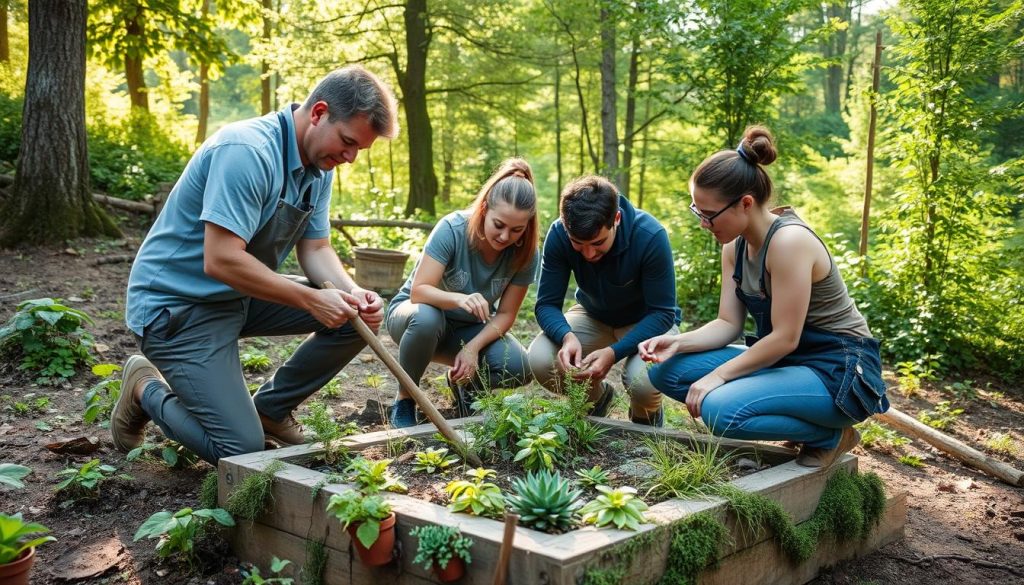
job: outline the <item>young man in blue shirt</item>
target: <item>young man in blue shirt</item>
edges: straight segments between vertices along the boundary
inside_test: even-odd
[[[674,267],[667,233],[660,223],[646,212],[636,209],[606,178],[586,175],[567,185],[560,196],[560,217],[551,225],[544,243],[535,315],[543,332],[534,339],[529,349],[530,366],[536,379],[551,391],[560,391],[565,375],[587,382],[594,416],[606,416],[614,395],[612,387],[605,379],[612,365],[625,358],[623,384],[631,398],[630,420],[642,424],[662,426],[661,394],[651,385],[637,348],[638,343],[669,331],[676,331],[681,316],[676,304]],[[563,315],[562,310],[570,275],[576,280],[575,304]]]
[[[143,443],[146,423],[152,420],[170,437],[213,464],[220,458],[264,449],[267,438],[283,444],[303,443],[302,432],[291,413],[299,404],[333,378],[365,345],[348,321],[358,314],[375,331],[382,320],[382,301],[375,293],[359,288],[347,274],[330,243],[329,214],[334,166],[355,161],[358,151],[369,148],[378,137],[392,138],[397,134],[396,103],[391,92],[375,75],[356,65],[336,70],[321,80],[302,105],[292,103],[279,112],[225,126],[202,145],[192,157],[137,254],[129,280],[125,316],[145,356],[131,356],[123,371],[122,393],[112,415],[111,430],[114,446],[126,452]],[[239,363],[239,337],[312,333],[251,399]],[[275,273],[293,248],[308,283]],[[338,289],[313,288],[327,281]]]

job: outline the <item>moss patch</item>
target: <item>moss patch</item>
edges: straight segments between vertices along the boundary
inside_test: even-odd
[[[226,509],[234,516],[246,519],[253,520],[267,509],[273,501],[272,490],[271,490],[274,477],[285,465],[280,461],[276,460],[266,466],[262,471],[246,477],[238,488],[232,492],[228,498]]]
[[[210,471],[204,478],[200,490],[200,508],[209,509],[217,508],[218,492],[218,481],[219,479],[217,471]]]

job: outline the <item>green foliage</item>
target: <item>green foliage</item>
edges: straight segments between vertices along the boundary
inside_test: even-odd
[[[364,493],[375,493],[379,491],[387,491],[403,493],[409,490],[407,486],[397,477],[392,474],[389,468],[392,459],[370,460],[360,456],[353,459],[343,471],[348,481],[356,483]]]
[[[436,565],[443,569],[447,568],[449,561],[457,556],[468,564],[472,561],[469,550],[473,543],[472,539],[462,536],[458,528],[454,526],[436,525],[424,525],[413,528],[409,534],[418,538],[418,548],[413,564],[422,564],[425,570],[430,570],[431,566]]]
[[[243,570],[242,574],[245,578],[241,585],[293,585],[294,579],[280,576],[280,574],[291,562],[287,560],[282,560],[274,556],[271,563],[270,572],[277,575],[276,577],[263,577],[258,567],[254,565],[247,571]]]
[[[92,188],[117,197],[133,200],[140,200],[156,191],[159,184],[175,182],[184,168],[190,153],[189,148],[175,140],[169,131],[162,128],[155,117],[147,112],[134,108],[130,115],[120,120],[111,121],[100,119],[88,128],[89,164]]]
[[[0,512],[0,565],[4,565],[16,559],[26,550],[56,540],[53,536],[35,536],[48,532],[48,528],[40,524],[24,522],[21,513],[9,515]]]
[[[174,556],[186,561],[191,565],[194,561],[195,543],[211,520],[225,527],[235,526],[234,518],[225,510],[220,508],[195,510],[186,507],[174,513],[167,511],[161,511],[153,514],[140,526],[133,537],[133,542],[145,538],[154,538],[158,539],[155,549],[158,555],[163,558]]]
[[[625,486],[614,489],[608,486],[599,486],[595,488],[602,494],[584,506],[580,511],[584,523],[593,523],[598,527],[613,525],[619,529],[638,530],[641,524],[646,523],[643,512],[649,508],[643,501],[636,497],[637,489]]]
[[[728,481],[731,456],[719,454],[719,443],[692,441],[690,448],[677,441],[664,437],[644,437],[643,442],[652,454],[642,461],[655,472],[654,476],[644,482],[647,497],[653,495],[659,498],[678,498],[711,493],[720,485]]]
[[[242,481],[241,485],[228,496],[226,509],[234,516],[249,520],[254,520],[268,509],[273,502],[272,487],[275,474],[285,467],[281,461],[274,460],[261,471],[248,476]]]
[[[570,432],[573,442],[577,451],[597,452],[600,442],[608,434],[608,428],[603,426],[598,425],[585,418],[579,418],[571,423]]]
[[[326,567],[328,557],[324,541],[306,540],[306,560],[300,572],[300,582],[304,585],[323,585],[323,577]]]
[[[724,526],[708,513],[702,512],[687,517],[673,532],[668,555],[668,563],[659,583],[666,585],[677,585],[696,584],[698,574],[707,567],[716,565],[719,546],[728,539],[728,533]]]
[[[113,409],[120,395],[122,382],[119,376],[114,375],[121,370],[120,366],[113,364],[97,364],[92,367],[92,373],[103,379],[88,390],[84,397],[85,405],[85,410],[83,414],[83,419],[87,424],[98,423],[108,420]]]
[[[1013,456],[1017,453],[1018,449],[1012,436],[1007,433],[995,433],[985,441],[985,446],[987,450],[1004,455]]]
[[[17,306],[17,310],[0,330],[0,351],[7,354],[20,353],[22,358],[18,369],[31,371],[37,375],[36,382],[40,384],[55,384],[75,375],[77,366],[90,364],[94,360],[90,352],[93,344],[93,336],[82,327],[85,323],[92,324],[92,319],[83,311],[66,306],[50,298],[23,301]]]
[[[552,470],[558,459],[559,452],[563,445],[556,432],[552,431],[541,433],[534,431],[528,431],[525,437],[516,443],[520,450],[515,454],[514,462],[522,461],[525,469],[534,471],[542,469]]]
[[[943,386],[944,391],[952,395],[955,400],[967,402],[974,400],[979,396],[977,390],[973,385],[973,380],[962,380],[953,382]]]
[[[0,485],[5,485],[14,488],[23,488],[24,484],[22,481],[32,470],[28,467],[16,464],[8,463],[0,463]]]
[[[342,390],[340,382],[337,378],[333,378],[324,386],[320,389],[319,394],[322,397],[326,399],[335,399],[341,397]]]
[[[454,512],[466,512],[477,516],[498,517],[504,513],[505,499],[500,488],[495,484],[486,480],[497,475],[496,471],[488,469],[477,468],[466,473],[474,480],[453,480],[446,485],[445,491],[451,499],[450,509]]]
[[[199,501],[201,508],[216,508],[218,503],[219,476],[217,471],[214,470],[207,473],[204,477],[200,488]]]
[[[861,445],[868,447],[880,446],[891,447],[899,447],[910,442],[908,438],[904,437],[894,430],[888,428],[870,419],[855,425],[861,435]]]
[[[949,401],[942,401],[935,405],[934,410],[924,411],[918,414],[919,421],[933,428],[941,430],[947,429],[964,412],[964,408],[953,408]]]
[[[162,461],[168,468],[177,469],[189,468],[199,463],[200,459],[198,455],[175,441],[168,440],[161,444],[155,444],[146,442],[130,451],[125,457],[127,461],[133,462],[145,457]],[[159,455],[154,454],[159,450]]]
[[[17,159],[20,147],[22,126],[21,121],[24,104],[23,93],[14,94],[0,89],[0,162],[6,162],[13,166]],[[8,83],[10,75],[6,68],[0,67],[0,88],[5,87]]]
[[[268,370],[272,365],[271,358],[264,353],[257,351],[249,351],[241,354],[239,359],[244,370],[250,372],[260,372]]]
[[[352,524],[357,524],[356,537],[364,547],[370,548],[379,536],[381,521],[389,517],[391,513],[391,506],[376,494],[365,495],[351,489],[339,494],[332,495],[328,503],[326,510],[343,523],[343,528],[347,528]]]
[[[313,432],[314,441],[322,444],[324,449],[323,458],[327,464],[332,465],[348,459],[349,455],[348,449],[340,441],[343,437],[358,433],[358,426],[351,422],[341,426],[334,418],[332,409],[323,401],[313,401],[308,404],[308,414],[300,417],[300,421],[305,427]]]
[[[595,465],[590,469],[581,469],[574,472],[577,477],[576,482],[584,488],[594,489],[599,485],[610,485],[608,472],[602,469],[600,465]]]
[[[424,451],[415,452],[415,457],[414,470],[426,473],[433,473],[436,471],[442,471],[458,462],[460,458],[453,456],[448,456],[448,448],[428,448]]]
[[[903,464],[912,467],[917,468],[921,468],[926,467],[922,460],[918,456],[912,455],[906,454],[908,455],[902,455],[898,457],[898,461]]]
[[[112,478],[117,469],[112,466],[104,464],[98,459],[92,459],[78,468],[70,467],[57,473],[57,478],[61,480],[55,488],[56,492],[65,494],[72,500],[84,498],[92,498],[98,496],[101,484]]]
[[[576,523],[578,511],[583,504],[581,491],[572,489],[570,479],[563,479],[559,472],[541,471],[531,472],[524,478],[512,479],[514,494],[507,497],[506,501],[510,509],[520,515],[520,524],[546,532],[560,532],[568,530]]]

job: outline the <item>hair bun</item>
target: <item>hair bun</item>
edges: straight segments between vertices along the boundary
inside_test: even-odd
[[[774,144],[773,136],[767,128],[762,126],[751,126],[746,129],[741,144],[746,155],[754,160],[749,161],[764,166],[769,165],[775,161],[777,157],[777,151]]]

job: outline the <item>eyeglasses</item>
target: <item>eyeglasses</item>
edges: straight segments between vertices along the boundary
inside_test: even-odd
[[[741,200],[747,194],[743,194],[729,202],[724,208],[710,215],[705,214],[700,211],[699,210],[693,201],[689,206],[690,211],[701,221],[707,222],[708,226],[713,226],[713,220],[726,211]]]

